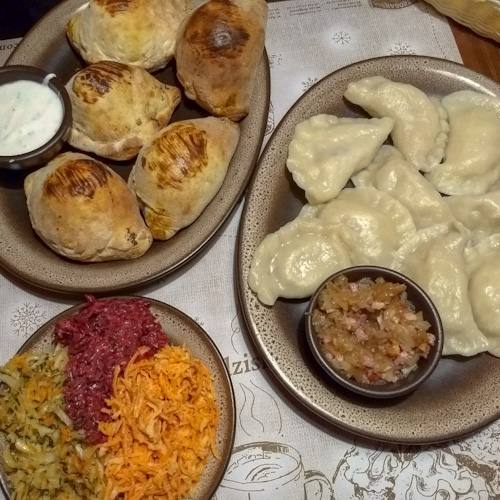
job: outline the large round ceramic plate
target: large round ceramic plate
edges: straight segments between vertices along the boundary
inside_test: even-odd
[[[204,470],[197,488],[189,500],[205,500],[211,498],[223,477],[229,461],[234,443],[235,419],[236,412],[233,387],[224,361],[217,347],[205,331],[192,319],[174,307],[152,299],[146,299],[151,303],[150,311],[156,317],[166,333],[171,345],[186,345],[194,357],[202,361],[211,373],[216,395],[216,401],[220,411],[219,422],[216,438],[216,448],[220,456],[219,460],[211,455]],[[30,338],[20,349],[18,353],[22,353],[30,349],[47,352],[53,348],[53,334],[56,322],[75,313],[84,305],[80,304],[67,310],[50,320],[35,333]],[[0,460],[0,479],[3,489],[8,492],[6,475]],[[2,442],[0,436],[0,458],[2,455]],[[122,297],[126,299],[134,297]]]
[[[119,261],[102,263],[84,264],[62,258],[50,250],[34,233],[30,223],[23,190],[23,173],[6,171],[0,173],[0,265],[19,278],[42,288],[69,293],[109,293],[143,284],[176,270],[196,254],[211,238],[227,218],[245,190],[258,157],[267,121],[270,85],[268,60],[265,54],[260,62],[249,115],[241,122],[241,136],[224,182],[218,194],[196,221],[166,242],[155,242],[145,255],[133,261]],[[82,61],[72,50],[65,36],[65,26],[72,13],[86,0],[65,0],[46,15],[24,38],[6,64],[24,64],[37,66],[57,74],[62,81],[66,81],[84,65]],[[172,121],[208,116],[203,110],[183,96],[182,101],[172,117]],[[154,75],[161,80],[182,89],[175,76],[175,67],[172,62],[166,69]],[[110,165],[126,179],[132,162]]]
[[[413,84],[430,95],[440,97],[462,88],[500,96],[500,85],[458,64],[437,59],[417,56],[393,56],[364,61],[339,70],[326,77],[308,91],[285,116],[266,147],[250,185],[240,227],[238,254],[238,274],[240,299],[250,334],[264,359],[287,390],[308,408],[331,423],[358,434],[384,441],[406,443],[433,443],[466,435],[500,417],[500,359],[484,354],[470,358],[455,357],[443,359],[434,373],[422,387],[407,397],[391,401],[371,401],[357,397],[333,384],[323,373],[312,357],[307,347],[302,316],[306,308],[307,301],[278,300],[272,308],[262,305],[248,287],[247,278],[252,255],[263,238],[295,217],[305,202],[302,191],[296,187],[285,165],[289,144],[296,124],[316,114],[327,113],[342,116],[365,116],[358,107],[349,104],[342,98],[348,83],[366,76],[381,75],[393,80]]]

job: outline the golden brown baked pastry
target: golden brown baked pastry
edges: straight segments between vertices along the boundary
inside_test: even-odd
[[[35,171],[26,177],[24,186],[31,223],[35,231],[50,248],[59,254],[74,260],[90,262],[137,258],[148,250],[152,242],[152,236],[141,216],[137,200],[125,181],[106,165],[86,155],[79,153],[64,153],[57,156],[44,167]]]
[[[179,89],[161,82],[141,68],[114,62],[104,61],[86,67],[71,78],[66,87],[71,100],[73,117],[68,139],[69,144],[81,150],[92,152],[104,157],[117,160],[124,160],[132,158],[138,153],[143,144],[149,140],[156,132],[168,124],[173,112],[180,101],[181,95]]]
[[[173,56],[178,26],[188,11],[189,0],[91,0],[76,12],[67,24],[67,35],[71,44],[88,64],[104,60],[110,60],[139,66],[149,71],[154,71],[166,66]]]
[[[173,123],[158,133],[152,141],[142,149],[129,176],[129,185],[136,194],[146,222],[155,239],[165,240],[171,238],[176,232],[194,222],[220,189],[239,139],[239,125],[226,118],[207,117]]]
[[[177,75],[185,90],[186,96],[195,101],[213,115],[228,117],[238,121],[248,114],[252,92],[254,87],[258,64],[264,50],[265,32],[267,21],[267,3],[263,0],[210,0],[193,11],[183,20],[179,28],[175,53],[177,68]]]

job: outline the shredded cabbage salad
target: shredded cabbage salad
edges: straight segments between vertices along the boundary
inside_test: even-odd
[[[29,352],[14,356],[0,371],[0,429],[3,433],[3,467],[8,476],[12,492],[11,500],[60,500],[101,499],[104,491],[104,467],[96,448],[86,445],[83,432],[73,430],[71,421],[64,411],[63,389],[66,378],[65,369],[68,358],[66,347],[58,345],[49,353]]]

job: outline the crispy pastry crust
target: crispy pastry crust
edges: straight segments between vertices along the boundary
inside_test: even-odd
[[[139,66],[151,72],[165,67],[173,57],[177,30],[181,21],[188,11],[188,0],[91,0],[79,9],[69,21],[67,27],[67,35],[71,44],[84,60],[89,64],[105,60],[115,61]]]
[[[166,240],[196,220],[220,189],[238,142],[240,132],[238,125],[225,118],[208,117],[173,123],[158,133],[152,141],[141,150],[129,177],[129,185],[137,195],[145,220],[155,239]]]
[[[86,155],[78,153],[64,153],[57,156],[44,167],[35,171],[26,177],[24,186],[31,223],[35,231],[50,248],[59,254],[74,260],[90,262],[137,258],[146,252],[152,244],[152,237],[140,214],[138,203],[133,193],[122,178],[106,165]]]
[[[175,54],[178,77],[184,88],[187,97],[195,101],[213,115],[224,116],[236,121],[245,117],[248,113],[259,61],[263,53],[267,20],[267,3],[263,0],[209,0],[189,14],[182,22],[178,32]]]
[[[158,130],[167,125],[181,98],[180,90],[175,87],[164,84],[141,68],[114,62],[104,61],[86,67],[73,76],[66,85],[72,104],[73,119],[68,141],[74,147],[84,151],[92,152],[104,157],[116,160],[127,160],[136,156],[143,144],[149,140]]]

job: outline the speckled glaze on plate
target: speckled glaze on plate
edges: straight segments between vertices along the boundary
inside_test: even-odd
[[[186,345],[194,357],[202,361],[209,370],[212,376],[218,406],[220,410],[219,422],[216,439],[216,448],[220,454],[220,459],[210,456],[197,488],[192,496],[185,500],[206,500],[211,498],[223,477],[229,461],[234,443],[235,419],[236,414],[234,392],[230,377],[223,359],[217,347],[201,326],[185,314],[172,306],[156,300],[147,298],[151,305],[150,310],[157,319],[167,334],[171,345]],[[50,320],[33,334],[18,352],[22,353],[30,349],[46,352],[52,348],[53,331],[56,323],[60,320],[77,312],[85,304],[79,304],[61,313]],[[0,457],[0,483],[4,490],[8,494],[6,475],[1,463]],[[4,445],[0,436],[0,456]],[[130,296],[121,298],[135,298]]]
[[[63,258],[50,250],[35,234],[30,223],[23,188],[24,174],[0,171],[0,265],[19,278],[40,288],[73,294],[94,293],[109,293],[132,288],[152,281],[177,269],[198,253],[208,242],[227,218],[245,191],[259,154],[267,122],[270,86],[268,58],[265,53],[260,62],[249,115],[241,122],[241,137],[223,184],[216,196],[196,221],[166,242],[155,241],[146,254],[135,260],[85,264]],[[77,8],[84,4],[86,0],[65,0],[39,21],[25,37],[6,63],[32,65],[56,73],[64,83],[85,65],[70,47],[65,34],[66,23]],[[181,104],[173,114],[172,121],[207,116],[207,113],[183,95]],[[181,84],[176,80],[174,63],[170,63],[166,69],[153,74],[159,79],[182,89]],[[126,179],[134,161],[115,163],[103,160]]]
[[[305,201],[302,191],[294,183],[285,165],[290,141],[296,124],[319,113],[357,117],[366,116],[361,109],[344,100],[343,95],[349,82],[368,76],[381,75],[393,80],[412,84],[433,96],[440,97],[457,90],[468,89],[499,96],[500,86],[482,75],[453,62],[420,56],[393,56],[364,61],[344,68],[327,76],[304,94],[283,119],[271,138],[259,162],[247,194],[238,241],[238,290],[249,333],[267,364],[289,392],[300,402],[330,423],[357,434],[388,442],[423,444],[443,441],[464,436],[475,431],[500,417],[500,359],[485,353],[471,358],[457,357],[444,357],[433,374],[418,390],[406,397],[378,402],[354,395],[331,382],[312,357],[306,342],[303,317],[308,301],[279,299],[272,308],[262,305],[247,285],[248,272],[253,253],[264,237],[295,217]]]

